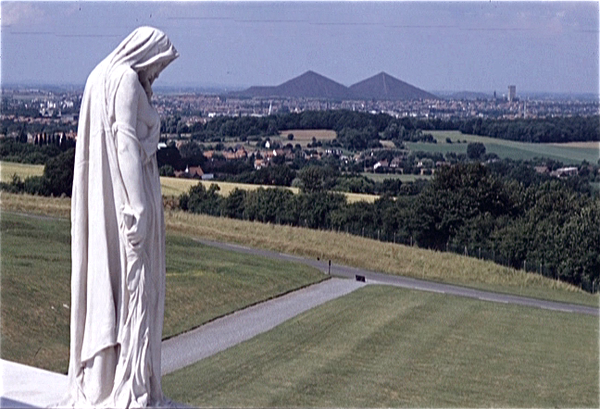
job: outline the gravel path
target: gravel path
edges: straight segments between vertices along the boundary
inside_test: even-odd
[[[191,331],[162,342],[162,371],[163,375],[185,367],[244,341],[248,340],[261,333],[265,332],[302,313],[326,302],[347,294],[365,285],[352,280],[333,278],[322,282],[242,310],[216,320]]]

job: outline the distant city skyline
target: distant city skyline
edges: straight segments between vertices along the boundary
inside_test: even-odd
[[[157,79],[157,86],[231,87],[275,86],[311,70],[347,86],[382,72],[427,91],[467,91],[506,94],[510,85],[516,85],[517,94],[531,92],[570,93],[598,93],[599,83],[599,6],[597,2],[231,2],[6,2],[1,3],[1,78],[3,84],[83,85],[91,70],[137,26],[150,25],[165,31],[182,55]]]

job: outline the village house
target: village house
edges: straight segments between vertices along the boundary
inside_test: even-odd
[[[373,170],[376,171],[377,169],[386,170],[387,170],[389,166],[389,162],[386,160],[381,160],[383,161],[379,161],[373,166]]]
[[[401,168],[403,164],[403,159],[399,157],[394,157],[390,163],[389,166],[394,169]]]
[[[576,176],[578,175],[578,168],[576,167],[564,167],[556,170],[550,173],[551,176],[561,178],[563,177]]]

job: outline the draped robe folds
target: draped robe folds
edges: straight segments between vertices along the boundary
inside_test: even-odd
[[[140,108],[131,123],[121,122],[115,107],[118,92],[133,93],[146,97],[145,90],[137,80],[136,87],[122,89],[125,76],[157,64],[159,72],[178,55],[163,32],[146,27],[136,30],[110,55],[92,71],[86,84],[81,106],[76,149],[71,214],[72,234],[71,331],[68,396],[62,405],[76,407],[133,407],[162,406],[169,403],[162,396],[160,350],[164,311],[165,283],[165,265],[164,218],[156,155],[160,132],[160,121],[158,115],[148,102],[145,110]],[[142,186],[132,185],[125,164],[139,166]],[[136,229],[145,232],[140,242],[131,242],[131,231]],[[132,203],[133,194],[143,201],[142,213]],[[124,145],[133,146],[133,150],[118,149]]]

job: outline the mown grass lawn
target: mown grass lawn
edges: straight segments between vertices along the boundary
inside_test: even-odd
[[[163,337],[170,337],[189,330],[218,317],[260,302],[326,279],[325,275],[314,268],[298,263],[274,261],[267,258],[240,253],[226,251],[200,244],[185,236],[167,235],[167,291]]]
[[[196,406],[239,407],[598,407],[598,317],[555,312],[381,286],[368,286],[351,294],[311,310],[262,335],[162,378],[164,390],[169,398]]]
[[[1,212],[2,253],[1,302],[2,333],[1,358],[63,373],[67,371],[69,348],[70,287],[70,224],[68,220],[19,215]],[[163,337],[169,337],[191,329],[222,315],[324,279],[324,275],[317,270],[301,264],[282,262],[274,263],[269,259],[229,252],[201,245],[185,237],[167,234],[167,289]]]

